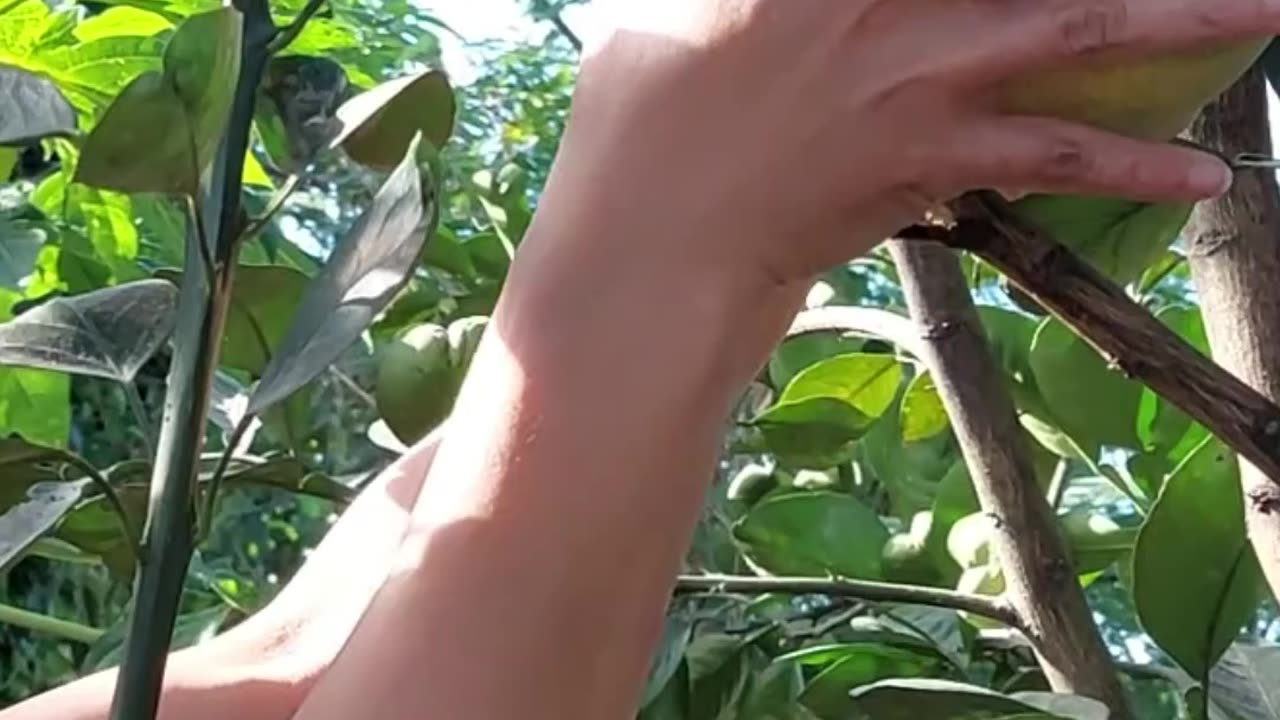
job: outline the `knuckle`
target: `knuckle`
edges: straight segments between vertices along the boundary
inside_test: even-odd
[[[1128,9],[1125,0],[1093,0],[1085,4],[1073,3],[1062,8],[1056,21],[1056,29],[1059,45],[1064,53],[1073,57],[1089,56],[1112,47],[1121,42],[1126,32],[1128,24]]]
[[[1096,169],[1094,159],[1079,142],[1071,138],[1055,138],[1045,144],[1038,162],[1038,172],[1047,180],[1054,181],[1075,180],[1089,177]]]

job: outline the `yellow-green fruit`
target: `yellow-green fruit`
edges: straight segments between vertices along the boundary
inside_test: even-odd
[[[489,322],[488,317],[478,316],[457,320],[449,326],[448,331],[450,354],[450,362],[459,380],[464,377],[479,346]]]
[[[375,396],[379,412],[386,423],[403,443],[412,444],[423,437],[443,421],[451,410],[459,386],[450,361],[449,337],[445,328],[435,324],[425,324],[413,328],[382,349],[379,355]]]
[[[886,579],[893,582],[921,585],[938,585],[942,579],[928,547],[929,536],[932,528],[933,516],[931,512],[920,512],[913,516],[908,532],[897,534],[891,537],[882,550],[881,556],[883,573]]]
[[[1164,53],[1138,61],[1123,59],[1101,59],[1082,69],[1029,72],[1023,80],[1013,84],[1005,97],[1004,109],[1010,112],[1057,118],[1083,123],[1136,138],[1160,141],[1172,139],[1189,126],[1201,109],[1223,92],[1249,68],[1266,47],[1271,37],[1258,38],[1218,48]]]

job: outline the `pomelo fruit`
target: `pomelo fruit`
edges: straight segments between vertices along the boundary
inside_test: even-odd
[[[1266,36],[1211,48],[1162,53],[1140,60],[1101,57],[1083,67],[1030,73],[1022,80],[1011,84],[1002,96],[1001,108],[1008,112],[1058,118],[1078,122],[1136,138],[1159,141],[1172,139],[1189,126],[1203,107],[1227,90],[1261,55],[1272,37]]]
[[[376,385],[374,395],[379,412],[387,425],[401,442],[410,445],[423,437],[448,417],[458,389],[458,381],[450,360],[450,345],[447,330],[440,325],[428,323],[411,328],[381,350],[378,357]]]

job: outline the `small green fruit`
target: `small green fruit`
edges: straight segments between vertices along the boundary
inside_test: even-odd
[[[450,359],[449,334],[441,325],[425,324],[413,328],[382,349],[379,356],[375,394],[378,409],[387,425],[403,443],[410,446],[440,424],[450,414],[459,386]]]
[[[489,323],[489,318],[481,316],[459,319],[448,327],[448,335],[450,362],[459,381],[465,376]]]

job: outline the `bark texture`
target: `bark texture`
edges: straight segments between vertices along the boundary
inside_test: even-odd
[[[1274,174],[1267,172],[1240,172],[1231,192],[1220,199],[1199,205],[1187,232],[1189,260],[1214,358],[1229,371],[1273,401],[1280,400],[1280,194]],[[1241,153],[1272,154],[1266,80],[1260,70],[1254,70],[1202,114],[1191,130],[1191,139],[1231,157]],[[1240,466],[1249,536],[1273,594],[1280,599],[1280,490],[1274,468],[1245,461]]]
[[[982,510],[995,519],[996,535],[993,545],[1004,573],[1007,600],[1018,614],[1053,690],[1093,697],[1110,707],[1112,720],[1126,720],[1132,717],[1119,677],[1090,614],[1053,513],[1035,481],[1034,470],[1012,402],[992,356],[956,253],[937,243],[898,240],[889,244],[920,338],[921,359],[931,371],[967,463]]]

